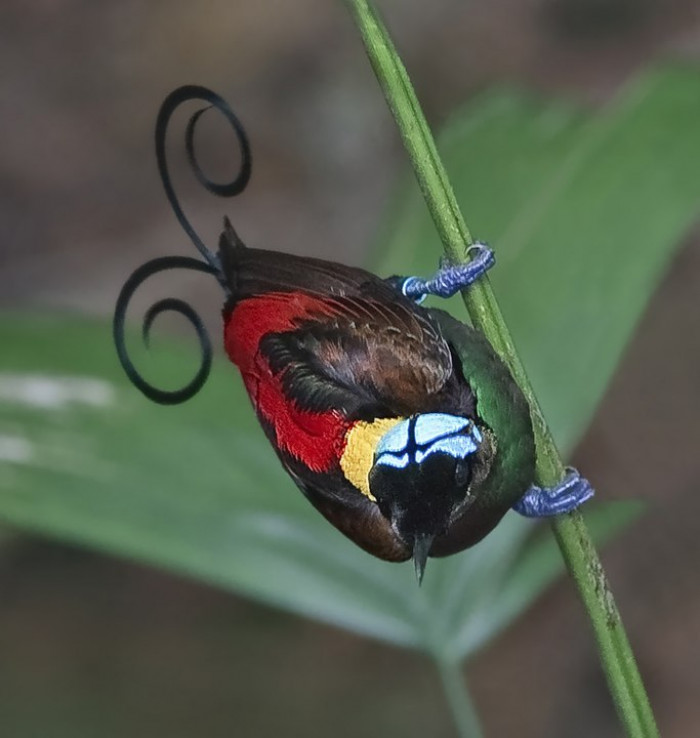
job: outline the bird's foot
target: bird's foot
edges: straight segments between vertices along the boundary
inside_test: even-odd
[[[418,303],[422,302],[428,294],[444,298],[448,298],[472,284],[494,265],[495,259],[493,251],[484,243],[478,242],[469,247],[469,252],[474,254],[469,262],[457,264],[442,264],[440,269],[432,278],[424,279],[417,277],[394,277],[389,280],[394,286],[406,296]]]
[[[588,480],[582,477],[576,469],[567,468],[565,477],[560,483],[552,487],[546,488],[538,487],[533,485],[513,507],[515,511],[524,516],[533,518],[548,517],[573,511],[594,495],[594,491]]]

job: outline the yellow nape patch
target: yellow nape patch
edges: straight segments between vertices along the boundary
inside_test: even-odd
[[[375,503],[376,499],[372,494],[369,487],[368,476],[373,464],[375,450],[382,436],[394,426],[406,418],[381,418],[371,422],[360,421],[354,424],[346,435],[346,445],[340,460],[340,466],[346,478],[366,496]]]

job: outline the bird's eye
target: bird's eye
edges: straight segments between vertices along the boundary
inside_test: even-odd
[[[471,475],[471,466],[466,459],[458,459],[455,466],[455,485],[459,488],[466,488],[469,483]]]

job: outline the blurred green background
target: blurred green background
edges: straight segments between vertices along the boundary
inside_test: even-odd
[[[385,273],[406,262],[407,242],[423,270],[437,260],[437,247],[412,214],[421,208],[409,191],[397,199],[395,183],[403,171],[402,151],[351,24],[340,4],[307,0],[294,3],[78,3],[6,3],[0,11],[2,108],[0,285],[6,360],[24,338],[30,365],[112,371],[112,354],[87,355],[85,336],[51,330],[48,314],[109,315],[124,277],[147,257],[188,250],[158,184],[152,151],[152,126],[159,102],[170,89],[187,81],[207,84],[229,99],[251,133],[255,164],[250,190],[235,204],[210,199],[183,181],[182,198],[203,233],[214,239],[226,211],[248,244],[377,265]],[[453,735],[451,720],[427,659],[260,606],[187,579],[4,528],[0,528],[0,736],[24,736],[295,735]],[[543,166],[572,156],[563,132],[575,131],[584,108],[602,106],[647,65],[670,58],[697,59],[698,3],[564,0],[424,3],[395,0],[381,3],[430,120],[438,128],[470,98],[474,108],[502,98],[485,92],[497,84],[537,91],[517,104],[523,122],[462,163],[454,146],[446,163],[465,174],[465,216],[478,235],[512,248],[500,274],[528,266],[517,262],[519,240],[538,239],[527,208],[516,225],[496,232],[499,210],[512,213],[533,175],[505,144],[551,121],[551,141],[534,160]],[[692,232],[682,231],[683,244],[658,290],[574,459],[606,498],[648,500],[649,514],[607,549],[604,556],[665,736],[690,736],[698,716],[693,699],[698,682],[697,494],[698,336],[697,298],[700,252]],[[619,735],[586,624],[567,582],[558,584],[512,629],[473,660],[468,674],[488,735]],[[625,204],[630,236],[643,249],[657,234],[635,230],[656,204],[642,185],[685,149],[651,148],[638,166],[639,199]],[[615,254],[600,300],[641,301],[657,280],[638,281],[640,270],[617,263]],[[175,274],[165,284],[169,292],[193,300],[216,331],[219,296],[207,281]],[[195,431],[212,425],[205,401],[189,410],[177,441],[204,464],[212,453]],[[572,198],[563,200],[556,232],[563,243],[576,236],[587,216],[605,229],[604,213],[571,213]],[[227,168],[217,157],[227,144],[226,133],[212,124],[205,160],[214,171]],[[600,168],[600,188],[614,178],[625,129]],[[176,411],[148,407],[154,431],[166,434]],[[671,190],[659,208],[659,221],[672,221],[673,205],[687,196]],[[125,467],[112,472],[133,495],[140,476]],[[144,469],[150,453],[148,432],[133,430]],[[578,274],[568,257],[562,274],[547,274],[553,288]],[[64,506],[59,496],[48,529],[61,532]],[[553,368],[552,382],[585,384],[586,376],[571,377]],[[564,439],[575,440],[565,417],[553,417]],[[127,434],[115,419],[114,445],[127,447]],[[700,171],[697,149],[688,148],[687,171]],[[528,295],[526,270],[510,316]],[[136,393],[124,395],[126,410],[145,404]],[[688,135],[688,119],[677,120],[679,147]],[[79,464],[82,449],[71,446],[70,427],[60,429]],[[26,324],[13,317],[20,309],[40,317]],[[389,252],[369,253],[379,243],[391,245]],[[525,354],[531,369],[543,353]],[[563,345],[572,337],[546,331]],[[245,571],[245,561],[235,559],[230,569]],[[216,418],[224,444],[226,419]],[[682,84],[673,98],[682,110]],[[541,99],[565,101],[547,108]],[[166,477],[162,510],[168,509]],[[16,418],[1,418],[9,430]]]

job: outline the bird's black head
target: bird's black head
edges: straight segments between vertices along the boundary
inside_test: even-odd
[[[417,574],[420,581],[434,539],[447,531],[451,521],[462,511],[469,501],[468,489],[472,476],[473,455],[478,449],[482,436],[472,421],[466,418],[440,413],[430,413],[412,417],[394,426],[380,439],[369,476],[369,487],[383,515],[390,521],[395,532],[412,553]]]

